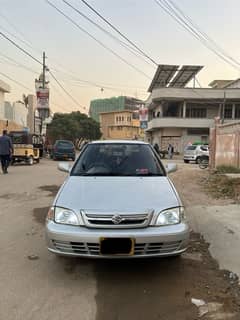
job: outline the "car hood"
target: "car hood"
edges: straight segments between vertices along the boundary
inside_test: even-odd
[[[106,211],[120,211],[124,212],[149,210],[150,209],[160,210],[181,205],[179,198],[173,186],[168,177],[81,177],[71,176],[65,181],[56,198],[54,205],[72,209],[79,211],[80,209]]]

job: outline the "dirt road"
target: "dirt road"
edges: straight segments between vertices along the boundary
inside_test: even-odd
[[[44,220],[47,210],[58,188],[65,178],[65,174],[56,170],[57,163],[49,160],[43,160],[39,165],[31,166],[17,166],[10,168],[9,175],[0,175],[1,188],[0,193],[0,216],[1,220],[0,241],[1,262],[0,267],[0,285],[1,289],[0,304],[0,319],[9,320],[56,320],[66,319],[71,320],[85,320],[136,320],[156,319],[171,320],[189,320],[198,319],[200,314],[206,312],[200,319],[240,319],[240,305],[238,281],[234,273],[230,273],[219,269],[218,264],[211,256],[208,250],[208,245],[201,236],[206,231],[201,229],[203,225],[202,220],[196,219],[198,208],[202,213],[202,204],[208,208],[216,205],[221,206],[229,203],[213,200],[199,186],[197,176],[207,174],[194,166],[180,165],[179,170],[171,176],[179,190],[187,209],[189,220],[195,229],[192,233],[190,247],[187,253],[181,258],[154,259],[144,260],[102,261],[58,258],[47,252],[44,239]],[[205,300],[206,305],[199,307],[192,303],[192,298]]]

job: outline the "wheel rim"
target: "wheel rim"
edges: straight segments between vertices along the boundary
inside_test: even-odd
[[[30,165],[34,165],[33,164],[34,160],[33,162],[33,157],[30,157],[29,162]]]

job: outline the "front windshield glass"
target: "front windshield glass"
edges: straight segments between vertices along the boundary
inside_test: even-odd
[[[83,152],[74,166],[71,175],[76,176],[162,176],[166,174],[160,162],[149,145],[137,144],[104,143],[98,144],[89,144]]]

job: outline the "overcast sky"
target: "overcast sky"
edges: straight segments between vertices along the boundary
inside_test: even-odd
[[[148,96],[147,90],[156,69],[153,64],[149,64],[131,54],[116,42],[85,20],[60,0],[50,0],[84,28],[112,50],[144,73],[144,75],[126,64],[78,29],[57,12],[44,0],[0,0],[0,30],[7,35],[35,57],[41,60],[41,53],[44,49],[48,58],[47,65],[62,84],[77,101],[88,109],[92,99],[123,95],[135,96],[144,99]],[[157,5],[154,0],[87,0],[92,5],[159,64],[189,64],[204,65],[204,69],[198,74],[198,79],[202,86],[206,86],[214,79],[234,79],[240,76],[240,71],[223,61],[179,25]],[[240,6],[240,0],[203,0],[199,1],[185,0],[173,0],[195,23],[213,39],[232,57],[240,61],[240,51],[239,38],[240,22],[239,18]],[[20,82],[34,92],[34,79],[41,70],[41,66],[22,53],[15,47],[0,36],[0,71]],[[55,112],[80,109],[58,86],[52,78],[50,83],[52,108]],[[11,85],[11,94],[6,94],[6,100],[12,101],[21,99],[22,95],[30,92],[0,75],[0,79]],[[100,24],[109,31],[114,32],[107,26],[79,0],[67,0],[72,4]],[[32,69],[33,73],[17,66],[1,54],[5,55]],[[97,83],[99,87],[77,81],[76,79]],[[29,43],[24,43],[13,37],[14,35]],[[103,92],[100,87],[105,87]]]

